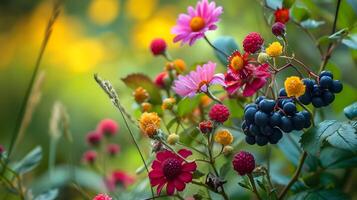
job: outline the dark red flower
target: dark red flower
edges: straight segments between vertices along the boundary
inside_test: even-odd
[[[86,137],[87,141],[88,144],[93,145],[94,145],[94,146],[99,144],[102,138],[102,134],[96,131],[91,131],[93,132],[89,132]]]
[[[199,123],[199,128],[202,133],[206,134],[210,133],[213,129],[213,123],[211,121],[207,120],[208,121],[203,121]]]
[[[152,187],[157,186],[157,194],[160,194],[163,187],[166,185],[166,191],[168,195],[173,195],[175,192],[175,190],[182,191],[185,189],[186,184],[192,181],[193,172],[196,170],[197,166],[195,162],[187,162],[182,159],[192,155],[192,152],[186,149],[182,149],[178,151],[179,156],[168,150],[161,151],[156,154],[156,160],[154,160],[152,165],[152,169],[149,173],[149,178]],[[182,156],[183,158],[179,157]]]
[[[107,152],[111,155],[113,156],[119,153],[120,151],[120,146],[116,144],[109,144],[107,147]]]
[[[230,114],[229,110],[225,105],[221,104],[216,104],[212,106],[209,112],[209,118],[214,121],[222,123],[228,120]]]
[[[98,123],[97,131],[103,135],[107,136],[111,136],[115,135],[118,131],[119,126],[118,125],[114,120],[110,119],[104,119]]]
[[[165,53],[167,45],[164,39],[160,38],[155,38],[157,39],[153,39],[150,45],[150,47],[151,51],[154,56],[160,55],[164,53]]]
[[[275,22],[279,22],[284,23],[284,24],[288,22],[290,18],[289,9],[285,8],[279,8],[275,11],[274,16],[275,14]]]
[[[240,175],[244,175],[252,173],[255,167],[255,161],[254,157],[251,153],[243,151],[241,151],[235,155],[232,162],[235,171],[237,171]]]
[[[244,51],[248,53],[255,53],[259,51],[264,42],[264,40],[259,33],[255,32],[251,32],[244,38],[243,43]]]
[[[94,200],[111,200],[113,199],[109,196],[105,194],[99,194],[92,199]]]
[[[127,187],[135,182],[135,181],[134,177],[131,176],[125,172],[120,170],[117,170],[112,172],[112,180],[116,186],[120,185],[126,187]]]
[[[238,50],[236,51],[234,51],[228,58],[228,68],[232,71],[236,72],[240,71],[248,62],[249,60],[248,56],[249,56],[248,52],[242,55],[241,54]]]
[[[165,79],[168,78],[168,74],[165,70],[164,72],[159,73],[156,77],[154,81],[157,86],[161,88],[165,88]]]
[[[284,24],[280,22],[277,22],[273,24],[272,27],[272,33],[276,36],[284,36],[286,31],[286,29],[285,24]]]
[[[96,151],[92,150],[88,150],[90,151],[86,151],[83,155],[83,159],[85,163],[86,162],[90,164],[93,164],[95,161],[97,157],[97,155]]]

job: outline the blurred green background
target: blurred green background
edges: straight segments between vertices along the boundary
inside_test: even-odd
[[[44,147],[44,160],[48,159],[49,135],[49,120],[54,102],[59,100],[65,105],[70,116],[70,128],[73,135],[75,150],[68,152],[68,143],[63,138],[58,145],[57,163],[68,163],[68,154],[72,154],[79,165],[82,153],[89,148],[85,142],[85,134],[96,128],[96,124],[103,118],[111,118],[120,122],[121,130],[115,141],[121,145],[122,152],[117,161],[117,168],[128,170],[131,175],[135,173],[134,169],[140,166],[140,159],[124,127],[120,116],[104,93],[93,80],[93,74],[98,73],[104,78],[112,81],[129,112],[135,110],[136,106],[131,96],[132,91],[124,86],[120,79],[133,72],[141,72],[153,77],[162,70],[166,62],[162,57],[156,58],[151,55],[148,47],[152,38],[163,37],[169,44],[169,51],[173,57],[184,59],[188,65],[209,60],[217,61],[213,52],[203,40],[199,41],[192,47],[173,44],[170,29],[174,24],[179,13],[186,12],[187,5],[196,5],[196,0],[179,1],[181,0],[66,0],[63,11],[55,25],[40,68],[45,74],[41,99],[34,112],[32,120],[20,144],[15,150],[14,159],[22,156],[37,145]],[[7,148],[10,141],[10,136],[33,69],[43,36],[44,30],[52,9],[51,1],[33,0],[1,0],[0,5],[0,122],[0,143]],[[217,4],[223,6],[224,11],[217,31],[207,33],[211,40],[222,35],[232,35],[240,45],[245,35],[253,31],[260,32],[264,37],[267,44],[275,40],[264,20],[264,16],[259,1],[245,0],[216,0]],[[335,104],[326,110],[342,118],[342,109],[357,99],[356,63],[357,53],[342,45],[334,53],[328,68],[340,74],[345,86],[344,92],[338,95]],[[303,31],[290,22],[287,27],[289,46],[294,50],[297,57],[314,69],[318,69],[320,62],[320,56],[314,45]],[[335,4],[333,0],[300,0],[296,2],[303,4],[309,8],[313,19],[326,21],[325,25],[311,31],[317,37],[330,33]],[[356,25],[356,13],[346,0],[342,2],[338,25],[339,29]],[[48,168],[45,160],[35,172],[38,176]],[[149,141],[143,141],[146,150],[149,151]],[[220,64],[218,69],[223,72],[226,68]],[[287,74],[294,72],[289,70]]]

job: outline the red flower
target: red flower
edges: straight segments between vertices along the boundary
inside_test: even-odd
[[[228,108],[225,105],[221,104],[216,104],[212,106],[209,112],[209,118],[214,121],[221,123],[223,123],[228,120],[229,116],[230,116],[230,112]]]
[[[257,68],[255,65],[251,64],[246,65],[243,69],[236,73],[230,70],[229,69],[227,73],[225,76],[225,82],[227,86],[226,88],[225,88],[228,93],[231,94],[235,93],[239,88],[242,88],[243,92],[243,96],[248,97],[246,96],[251,96],[261,88],[264,86],[267,81],[267,78],[270,77],[270,72],[268,71],[269,67],[269,65],[265,63],[266,64],[259,65]]]
[[[210,133],[213,129],[213,124],[212,122],[207,120],[208,121],[203,121],[199,123],[199,128],[202,133],[206,134]]]
[[[87,143],[91,145],[95,145],[94,146],[99,144],[102,138],[102,137],[101,133],[100,133],[96,131],[91,131],[93,132],[89,132],[86,137]]]
[[[250,53],[255,53],[259,51],[264,42],[264,40],[259,33],[255,32],[251,32],[244,38],[243,43],[244,51]]]
[[[83,160],[88,163],[93,164],[95,161],[97,157],[97,155],[96,151],[92,150],[88,150],[90,151],[86,151],[83,155]]]
[[[98,124],[97,131],[103,135],[107,136],[111,136],[116,134],[119,128],[117,122],[111,119],[104,119]]]
[[[279,8],[275,11],[274,16],[275,14],[275,22],[279,22],[284,23],[284,24],[288,22],[290,18],[289,15],[289,9],[283,8]]]
[[[111,155],[113,156],[119,153],[120,151],[120,146],[116,144],[109,144],[107,147],[107,152]]]
[[[233,71],[236,72],[240,71],[248,62],[249,61],[248,57],[249,55],[250,54],[246,53],[242,55],[241,54],[238,50],[236,51],[234,51],[228,58],[228,68]]]
[[[197,166],[195,162],[185,162],[182,158],[168,150],[167,150],[156,153],[156,160],[154,160],[152,165],[152,169],[149,173],[149,177],[151,186],[157,186],[157,194],[160,194],[163,187],[166,185],[166,191],[168,195],[173,195],[175,192],[175,190],[182,191],[185,189],[186,183],[192,182],[192,173],[196,170]],[[178,151],[178,154],[184,158],[186,158],[192,154],[192,152],[186,149],[182,149]]]
[[[153,40],[152,41],[150,45],[150,47],[151,51],[154,56],[160,55],[165,53],[167,46],[167,45],[164,39],[161,38],[157,38]]]
[[[121,185],[125,187],[127,187],[135,182],[135,178],[129,175],[125,172],[120,170],[117,170],[112,172],[112,181],[113,181],[115,185]]]
[[[99,194],[92,199],[94,200],[111,200],[113,199],[109,196],[105,194]]]
[[[165,79],[168,78],[168,73],[166,71],[159,73],[156,77],[154,82],[155,82],[156,85],[161,88],[165,88]]]

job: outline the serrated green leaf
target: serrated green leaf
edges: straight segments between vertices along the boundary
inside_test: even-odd
[[[282,4],[283,6],[283,8],[288,8],[292,7],[292,6],[295,2],[295,0],[283,0]]]
[[[352,152],[332,147],[326,147],[321,150],[320,159],[321,166],[324,168],[335,169],[342,168],[346,168],[353,167],[351,168],[357,167],[357,154]]]
[[[305,20],[301,22],[300,21],[301,26],[307,29],[312,29],[317,28],[323,25],[324,24],[326,23],[323,21],[318,21],[310,19],[306,19],[308,20]]]
[[[293,19],[297,22],[301,22],[308,19],[310,17],[310,13],[308,9],[306,7],[298,6],[295,5],[292,9],[292,11],[291,11]]]
[[[354,103],[344,108],[344,113],[347,118],[351,120],[353,120],[357,118],[357,102],[354,102]]]
[[[36,167],[40,162],[42,158],[42,148],[39,146],[37,146],[31,151],[20,161],[14,164],[12,168],[13,168],[13,170],[20,174],[23,174],[30,171]]]
[[[126,77],[121,79],[125,84],[128,87],[134,90],[139,87],[146,89],[150,96],[149,102],[156,105],[159,104],[161,104],[161,97],[160,90],[148,76],[144,74],[136,73],[134,74],[130,74]]]
[[[55,200],[58,195],[58,189],[54,189],[47,191],[37,196],[36,196],[34,200]]]
[[[230,55],[235,51],[240,49],[239,48],[233,37],[227,36],[222,36],[218,38],[213,42],[213,45],[217,48],[222,51],[229,56]],[[228,63],[227,58],[228,60],[227,56],[218,51],[215,50],[215,54],[224,66],[227,66]]]

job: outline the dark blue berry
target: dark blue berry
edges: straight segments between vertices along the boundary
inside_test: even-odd
[[[325,105],[325,104],[322,98],[320,97],[313,97],[312,100],[312,105],[317,108],[319,108]]]
[[[279,91],[279,97],[286,97],[287,95],[285,88],[281,88]]]
[[[283,109],[286,114],[291,116],[295,114],[297,109],[296,110],[296,105],[294,103],[290,102],[288,103],[286,103],[283,107]]]
[[[268,138],[265,136],[256,136],[255,139],[256,143],[260,146],[263,146],[267,144],[268,142]]]
[[[312,91],[312,95],[313,97],[317,97],[321,96],[322,92],[321,88],[316,84],[315,84]]]
[[[335,95],[329,91],[324,91],[324,93],[322,95],[322,99],[325,105],[329,105],[330,104],[334,101],[335,97]]]
[[[332,80],[333,78],[333,74],[329,71],[322,71],[319,76],[321,78],[327,76],[331,78]]]
[[[329,89],[332,85],[333,83],[333,79],[330,79],[332,78],[328,76],[324,76],[320,78],[320,86],[325,89]]]
[[[307,120],[307,118],[305,121],[304,128],[308,128],[312,125],[311,120],[312,119]]]
[[[256,143],[255,138],[254,136],[246,136],[245,140],[248,144],[253,145]]]
[[[311,115],[308,111],[304,110],[300,111],[300,113],[305,116],[303,117],[308,120],[311,120]]]
[[[261,101],[260,100],[259,106],[260,110],[261,110],[266,113],[269,113],[273,111],[275,106],[275,101],[270,99],[265,99]]]
[[[289,103],[292,103],[294,101],[292,99],[288,98],[289,99],[284,99],[282,102],[282,108],[285,104]]]
[[[253,124],[251,126],[250,124],[249,131],[250,131],[252,135],[260,135],[261,134],[260,129],[257,125]]]
[[[338,80],[334,80],[332,85],[330,89],[331,92],[335,93],[339,93],[343,90],[343,86],[341,82]]]
[[[251,104],[247,104],[244,108],[244,112],[249,108],[257,108],[257,105],[254,103],[249,103]]]
[[[281,119],[281,123],[280,127],[284,132],[288,133],[292,131],[293,129],[293,125],[291,121],[288,117],[284,116]]]
[[[299,112],[300,113],[296,113],[292,118],[293,123],[294,127],[295,130],[299,130],[298,131],[303,129],[305,124],[305,118],[303,114]]]
[[[255,124],[257,124],[259,126],[264,126],[268,124],[269,120],[269,116],[265,113],[261,111],[257,111],[255,114],[254,119]]]
[[[261,127],[260,130],[262,135],[268,136],[272,134],[273,130],[273,128],[271,126],[267,125],[268,126]]]
[[[259,104],[261,100],[265,99],[267,97],[263,96],[261,96],[257,97],[257,99],[255,101],[256,104]]]
[[[269,136],[269,142],[272,144],[276,144],[282,137],[283,136],[281,131],[279,129],[275,128],[274,127],[272,135]]]
[[[313,90],[314,85],[314,81],[310,79],[306,78],[302,79],[302,80],[306,87],[306,90],[311,91]]]
[[[298,99],[302,104],[307,105],[311,103],[311,96],[309,91],[305,91],[305,92],[302,96],[298,97]]]
[[[279,126],[280,126],[281,122],[281,116],[278,112],[274,112],[272,116],[270,118],[270,124],[272,127]]]
[[[249,121],[253,121],[254,119],[254,117],[257,111],[257,109],[253,107],[249,108],[245,111],[245,112],[244,116],[245,120]]]

